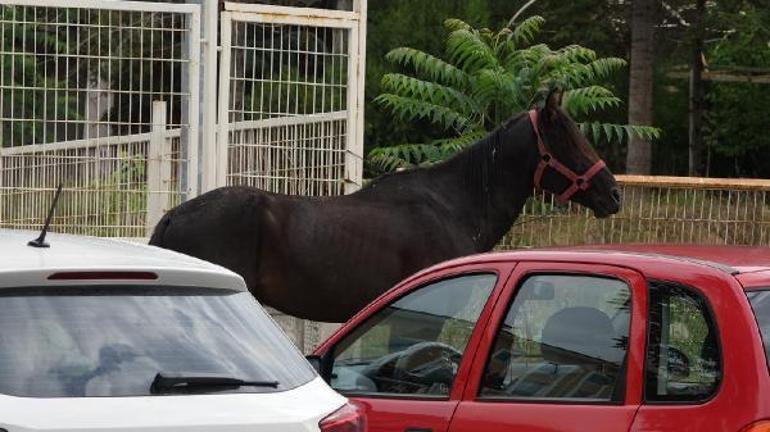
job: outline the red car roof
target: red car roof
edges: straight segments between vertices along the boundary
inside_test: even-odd
[[[497,261],[525,261],[529,260],[594,263],[625,266],[663,275],[672,271],[676,271],[694,266],[707,267],[724,275],[756,275],[751,278],[770,279],[770,247],[698,245],[650,244],[607,244],[605,245],[586,245],[500,251],[466,256],[438,264],[417,273],[405,279],[404,283],[439,269],[461,265]]]
[[[737,273],[741,273],[770,270],[770,248],[766,247],[731,245],[709,245],[675,244],[606,244],[604,245],[595,245],[555,248],[555,250],[574,251],[584,250],[597,251],[610,251],[651,255],[664,255],[714,263],[721,266],[733,268]]]

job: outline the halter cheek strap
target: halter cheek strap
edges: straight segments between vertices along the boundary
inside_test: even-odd
[[[557,200],[562,203],[566,202],[576,193],[580,190],[586,191],[590,186],[591,179],[599,172],[606,167],[605,162],[600,159],[581,175],[576,174],[573,170],[569,168],[560,162],[550,153],[546,149],[538,127],[538,114],[537,110],[530,110],[529,115],[530,121],[537,138],[537,142],[540,159],[534,175],[534,182],[535,186],[538,190],[542,190],[542,178],[547,167],[552,168],[572,183],[557,196]]]

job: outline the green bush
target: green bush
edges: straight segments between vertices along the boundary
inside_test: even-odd
[[[444,23],[448,31],[445,59],[416,49],[404,47],[391,50],[385,58],[408,70],[410,74],[390,73],[383,76],[382,85],[385,91],[374,100],[400,119],[410,122],[427,122],[444,132],[445,136],[425,143],[410,143],[374,149],[369,155],[369,161],[382,170],[386,170],[430,164],[446,158],[482,137],[516,113],[530,109],[552,88],[564,89],[563,107],[579,121],[584,132],[595,139],[624,140],[631,134],[652,138],[659,136],[659,131],[651,127],[604,123],[591,121],[592,114],[603,109],[620,105],[621,101],[605,84],[612,74],[624,66],[626,61],[615,57],[599,58],[593,50],[577,45],[571,45],[555,50],[544,44],[533,44],[534,40],[545,20],[538,16],[533,16],[516,25],[496,31],[474,28],[459,19],[449,19]]]

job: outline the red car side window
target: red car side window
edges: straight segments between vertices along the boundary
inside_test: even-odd
[[[462,356],[477,321],[496,283],[496,274],[473,274],[443,280],[418,288],[378,312],[352,332],[335,347],[331,384],[334,389],[347,394],[392,394],[405,395],[448,396]]]
[[[625,282],[610,278],[576,275],[543,274],[528,277],[520,286],[501,326],[487,364],[480,391],[480,398],[514,399],[576,400],[594,402],[618,401],[622,396],[624,362],[627,348],[630,313],[630,290]]]
[[[695,403],[707,400],[716,392],[721,376],[720,353],[716,329],[705,298],[696,291],[672,282],[651,281],[649,285],[648,340],[646,368],[645,401],[650,402],[666,402]]]

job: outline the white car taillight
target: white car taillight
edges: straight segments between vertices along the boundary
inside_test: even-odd
[[[349,402],[342,407],[319,422],[320,432],[367,432],[366,418],[364,409],[355,403]]]

